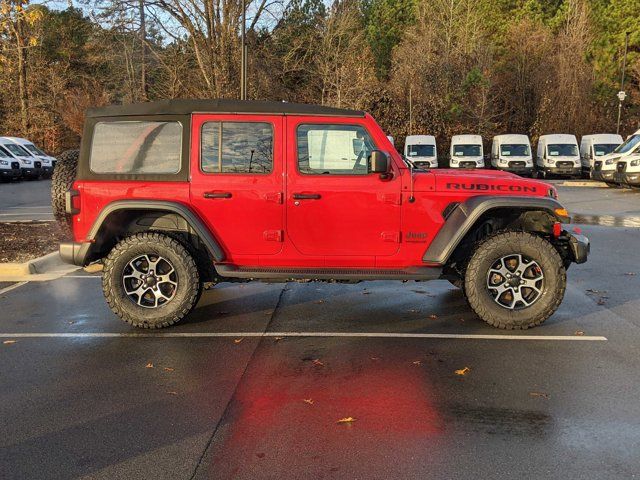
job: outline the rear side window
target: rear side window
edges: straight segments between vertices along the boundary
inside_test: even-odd
[[[106,174],[174,174],[179,172],[181,167],[182,135],[182,126],[179,122],[145,121],[98,122],[94,128],[90,160],[90,168],[92,172]]]
[[[256,122],[208,122],[202,125],[201,136],[201,168],[203,172],[210,173],[264,174],[271,173],[273,166],[273,128],[270,123]]]

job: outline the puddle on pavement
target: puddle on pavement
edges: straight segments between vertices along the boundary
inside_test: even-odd
[[[572,216],[572,223],[576,224],[600,226],[617,227],[640,228],[640,216],[627,216],[623,217],[610,215],[585,215],[577,214]]]

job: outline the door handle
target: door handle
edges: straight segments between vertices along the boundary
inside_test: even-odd
[[[231,198],[233,195],[229,192],[204,192],[203,197],[207,199],[220,199]]]
[[[312,194],[294,193],[293,195],[293,199],[296,200],[302,200],[309,199],[316,200],[321,198],[321,194]]]

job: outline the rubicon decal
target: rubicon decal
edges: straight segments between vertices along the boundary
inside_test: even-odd
[[[537,192],[537,187],[535,186],[512,185],[494,184],[490,184],[474,183],[470,184],[458,183],[446,183],[446,189],[457,190],[480,191],[516,192],[522,192],[533,193]]]

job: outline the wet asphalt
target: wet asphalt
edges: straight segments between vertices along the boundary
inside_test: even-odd
[[[222,284],[206,292],[188,322],[160,332],[140,332],[118,321],[107,308],[101,294],[99,278],[79,272],[49,282],[31,282],[0,294],[0,342],[0,359],[0,478],[210,479],[425,478],[635,478],[640,470],[640,360],[637,353],[640,342],[640,227],[582,225],[593,244],[589,263],[570,268],[568,290],[559,311],[542,326],[526,332],[503,332],[487,326],[471,314],[460,292],[444,281],[421,283],[370,282],[353,285],[310,283],[266,284]],[[570,203],[584,196],[583,213],[598,216],[597,194],[620,195],[619,209],[603,196],[602,216],[632,217],[640,206],[640,194],[585,188],[561,188],[561,200]],[[40,333],[76,335],[29,338],[23,335]]]

